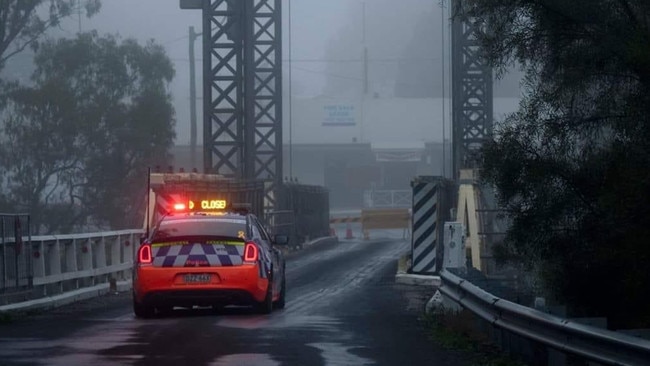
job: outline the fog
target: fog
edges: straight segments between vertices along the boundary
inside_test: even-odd
[[[418,174],[443,174],[443,165],[449,167],[451,131],[451,41],[448,6],[436,0],[403,0],[398,3],[388,0],[284,0],[282,5],[283,19],[283,130],[285,169],[305,183],[321,185],[331,185],[327,166],[338,166],[333,171],[349,170],[352,175],[360,166],[377,165],[371,156],[398,152],[404,156],[419,156],[422,160],[420,164],[407,171],[396,173],[404,176],[395,187],[405,187],[410,176]],[[100,13],[91,18],[73,16],[48,33],[48,37],[73,37],[79,32],[95,30],[100,34],[116,34],[123,38],[136,38],[141,44],[152,39],[163,46],[175,66],[176,74],[169,87],[176,115],[176,146],[188,146],[190,139],[189,45],[189,27],[193,26],[198,33],[202,27],[201,10],[180,10],[179,0],[103,0]],[[494,117],[500,118],[515,110],[520,95],[518,73],[495,84]],[[366,143],[366,147],[354,154],[368,156],[355,164],[345,157],[332,156],[326,149],[314,156],[301,152],[299,145],[308,145]],[[25,81],[29,79],[31,54],[26,52],[10,60],[3,74]],[[202,102],[201,98],[202,56],[201,44],[199,39],[195,44],[197,91],[198,142],[202,141]],[[188,166],[189,154],[174,150],[176,166]],[[333,122],[328,111],[345,110],[344,124]],[[391,178],[387,171],[386,176],[375,182],[377,188],[385,187]],[[290,155],[287,151],[287,145],[299,146]],[[320,161],[318,169],[314,169],[314,161]]]
[[[375,96],[416,98],[429,97],[443,97],[442,74],[446,74],[444,94],[449,95],[450,37],[448,23],[442,24],[449,12],[449,8],[442,8],[438,0],[401,0],[398,5],[391,0],[284,0],[283,5],[283,67],[285,115],[289,115],[286,104],[290,97],[295,99],[319,97],[354,98],[362,96],[366,82],[364,76],[363,48],[367,49],[367,77],[368,93]],[[49,32],[48,37],[73,37],[79,31],[97,30],[101,34],[118,34],[123,38],[134,38],[142,42],[152,39],[164,46],[176,69],[176,76],[170,86],[176,112],[176,145],[189,144],[189,43],[188,28],[193,25],[197,31],[201,31],[201,10],[180,10],[179,0],[103,0],[100,13],[91,18],[75,16],[64,21],[59,28]],[[24,81],[30,72],[23,62],[31,56],[27,53],[11,59],[5,72],[17,74]],[[517,78],[508,78],[495,88],[495,96],[518,97]],[[196,41],[197,96],[201,98],[201,43]],[[198,116],[201,120],[201,103],[199,99]],[[443,51],[445,57],[446,68],[443,72]],[[445,46],[443,50],[443,28]]]
[[[135,38],[143,42],[152,38],[164,46],[176,69],[176,76],[170,87],[173,95],[177,121],[177,145],[187,145],[190,139],[189,126],[190,105],[189,100],[189,27],[194,26],[197,33],[201,31],[202,19],[200,10],[180,10],[179,0],[103,0],[100,13],[89,19],[81,18],[81,28],[84,32],[95,28],[100,33],[118,34],[124,38]],[[291,39],[292,57],[303,59],[321,59],[327,43],[347,21],[346,12],[350,1],[342,0],[330,0],[326,2],[313,0],[292,0],[291,5],[291,19],[292,35]],[[296,73],[293,77],[296,84],[303,85],[307,93],[316,93],[325,86],[326,80],[322,75]],[[202,53],[200,40],[195,42],[196,61],[197,97],[201,98],[201,82],[202,74],[201,57]],[[283,37],[284,45],[284,58],[288,58],[288,20],[289,10],[288,1],[283,1],[284,27]],[[60,32],[61,35],[74,36],[80,25],[76,17],[65,22]],[[198,104],[198,118],[201,118],[201,100]]]

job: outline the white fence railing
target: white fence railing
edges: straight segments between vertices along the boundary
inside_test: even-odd
[[[117,231],[82,234],[39,236],[31,237],[32,274],[33,272],[32,284],[35,290],[35,296],[44,296],[109,282],[110,279],[123,280],[130,278],[134,255],[143,230],[125,230]]]

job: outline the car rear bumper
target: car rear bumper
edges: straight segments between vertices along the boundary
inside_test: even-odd
[[[267,278],[261,278],[258,265],[242,265],[227,267],[167,267],[137,266],[134,270],[134,279],[133,284],[135,300],[142,304],[166,306],[215,305],[244,305],[264,301],[269,283]],[[180,279],[186,274],[210,274],[212,279],[209,283],[183,283]]]
[[[229,305],[250,305],[259,301],[248,291],[237,289],[203,289],[199,290],[161,290],[148,292],[142,298],[141,303],[153,306],[207,306],[220,305],[224,306]]]

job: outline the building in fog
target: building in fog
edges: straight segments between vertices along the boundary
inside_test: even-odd
[[[446,118],[445,134],[448,140],[443,145],[442,98],[398,98],[338,99],[318,97],[306,99],[293,99],[290,119],[285,103],[283,134],[283,177],[296,179],[301,183],[326,186],[330,191],[330,203],[333,208],[356,208],[371,204],[368,199],[370,191],[405,191],[410,189],[410,182],[416,175],[443,175],[443,154],[447,176],[451,175],[451,129],[450,117]],[[519,98],[494,98],[495,119],[502,119],[505,114],[517,109]],[[191,170],[189,146],[177,146],[173,152],[175,157],[174,166]],[[202,166],[202,148],[198,148],[198,169]],[[449,112],[449,102],[448,98],[445,111]]]

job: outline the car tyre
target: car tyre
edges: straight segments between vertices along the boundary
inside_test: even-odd
[[[284,309],[285,307],[286,284],[286,280],[284,275],[283,274],[282,280],[280,294],[278,300],[274,303],[274,307],[277,309]]]
[[[267,291],[265,298],[262,302],[258,303],[256,307],[257,312],[261,314],[269,314],[271,313],[273,309],[272,290],[272,282],[273,281],[269,280]]]
[[[155,308],[152,306],[148,306],[140,303],[136,301],[135,294],[133,297],[133,310],[136,317],[145,319],[154,317],[155,312]]]

